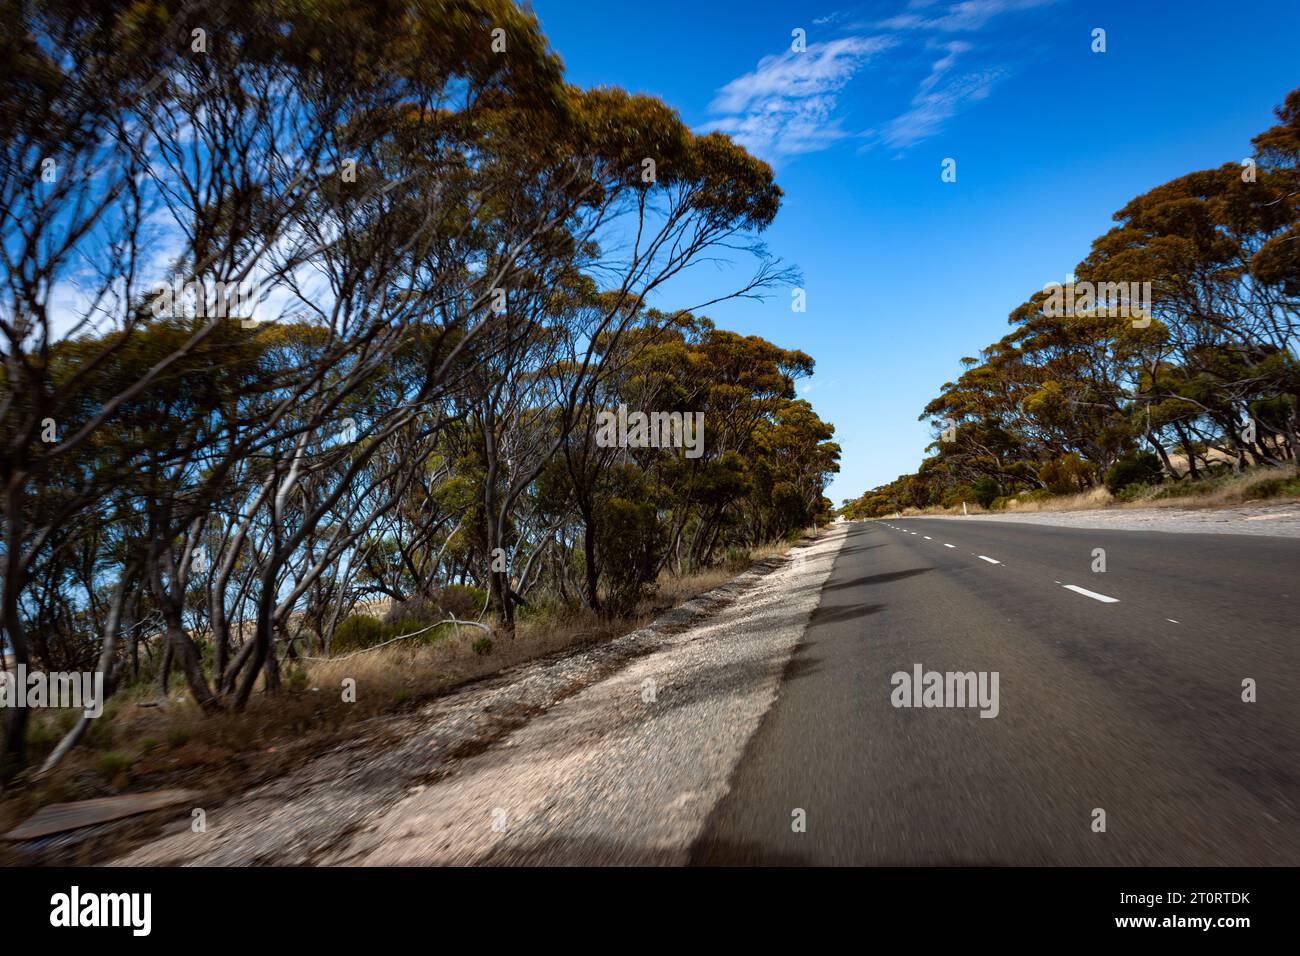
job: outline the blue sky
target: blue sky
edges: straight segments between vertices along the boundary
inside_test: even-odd
[[[1047,282],[1063,281],[1127,200],[1172,177],[1249,156],[1249,138],[1273,123],[1272,109],[1300,80],[1300,0],[1253,0],[1249,3],[1202,0],[896,0],[862,3],[673,2],[592,4],[589,0],[536,0],[534,8],[574,84],[617,85],[662,97],[696,130],[723,129],[775,167],[786,203],[765,238],[772,252],[803,271],[808,311],[792,314],[789,295],[719,304],[705,311],[721,325],[811,353],[818,367],[802,392],[837,430],[843,469],[828,493],[835,503],[915,469],[931,436],[919,412],[960,369],[959,360],[1008,333],[1007,314]],[[669,292],[672,306],[704,300],[727,286],[728,275],[705,266]],[[944,159],[956,159],[957,182],[940,180]],[[1093,29],[1105,29],[1106,53],[1091,52]],[[794,29],[806,30],[807,50],[791,51]]]

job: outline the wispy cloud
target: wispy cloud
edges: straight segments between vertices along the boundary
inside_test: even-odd
[[[799,386],[800,393],[804,395],[808,395],[818,388],[822,387],[821,383],[810,381],[806,381]],[[833,388],[839,384],[840,380],[837,378],[823,384],[825,388]]]
[[[933,63],[930,72],[921,82],[908,110],[886,123],[880,133],[881,142],[892,148],[904,149],[933,135],[967,103],[985,99],[1004,72],[998,68],[954,75],[953,69],[960,55],[972,49],[971,44],[961,41],[953,41],[942,45],[946,55]]]
[[[814,26],[823,26],[843,20],[847,15],[847,11],[840,10],[815,18],[811,21]]]
[[[882,29],[899,30],[920,29],[952,32],[980,30],[992,19],[1004,13],[1030,9],[1053,3],[1057,0],[964,0],[946,7],[942,13],[935,15],[925,15],[911,12],[900,14],[878,24]],[[929,8],[933,3],[912,3],[912,9]]]
[[[958,74],[953,70],[959,58],[975,49],[973,44],[964,40],[937,41],[935,34],[982,31],[997,16],[1050,5],[1058,0],[965,0],[940,6],[932,0],[912,0],[909,11],[877,24],[879,28],[911,34],[928,35],[927,45],[944,51],[944,55],[932,64],[930,71],[921,81],[908,109],[884,124],[879,133],[879,141],[892,148],[905,149],[934,135],[966,105],[986,99],[997,82],[1008,74],[1005,66],[987,65]]]
[[[725,131],[748,149],[772,161],[823,150],[848,137],[857,137],[894,149],[906,149],[940,132],[946,123],[968,105],[987,98],[996,84],[1010,72],[1006,66],[988,62],[988,51],[997,47],[982,37],[978,53],[975,43],[950,36],[958,32],[972,37],[1002,15],[1046,6],[1059,0],[911,0],[904,11],[884,21],[865,22],[851,10],[835,11],[812,21],[815,26],[850,35],[811,44],[803,52],[792,50],[763,57],[754,69],[721,87],[710,107],[711,118],[703,129]],[[865,132],[845,128],[849,85],[867,65],[887,56],[895,70],[913,69],[928,51],[941,51],[911,97],[893,108],[899,112]],[[978,60],[958,72],[958,60]],[[877,90],[872,105],[884,99]]]
[[[720,89],[709,110],[719,115],[705,126],[727,132],[746,148],[773,159],[822,149],[846,135],[835,112],[840,91],[866,63],[898,42],[890,36],[854,36],[808,45],[806,50],[765,56],[753,71],[733,80]]]

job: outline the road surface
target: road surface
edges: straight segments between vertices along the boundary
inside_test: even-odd
[[[896,519],[853,526],[783,680],[779,697],[750,744],[692,854],[697,863],[976,864],[1300,864],[1300,539],[1113,531],[952,519]],[[999,715],[988,720],[973,709],[894,708],[890,675],[920,663],[927,671],[999,671]],[[795,808],[806,811],[806,833],[794,832],[790,819]],[[1257,702],[1243,703],[1243,679],[1257,682]],[[1105,832],[1094,830],[1097,809],[1105,811]]]

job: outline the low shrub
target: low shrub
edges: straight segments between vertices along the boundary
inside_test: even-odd
[[[414,623],[418,626],[430,624],[441,618],[437,604],[426,598],[416,597],[401,601],[392,602],[382,620],[385,627],[390,629],[398,623]]]
[[[472,619],[478,616],[487,602],[487,592],[481,588],[463,585],[450,585],[439,590],[435,596],[441,619],[450,615],[460,619]]]
[[[1105,485],[1112,494],[1118,495],[1122,489],[1135,484],[1153,485],[1159,483],[1162,475],[1162,466],[1157,456],[1153,452],[1145,451],[1128,455],[1115,462],[1107,471],[1105,477]]]
[[[390,629],[399,622],[406,628],[406,632],[430,625],[453,616],[459,619],[475,619],[483,609],[486,602],[486,593],[483,589],[464,585],[451,585],[435,591],[431,597],[416,597],[398,602],[393,602],[383,619],[383,623]]]
[[[1289,477],[1279,476],[1266,478],[1251,483],[1243,488],[1241,494],[1243,500],[1275,497],[1300,494],[1300,475],[1294,475]]]
[[[945,490],[941,498],[942,507],[951,508],[964,502],[973,503],[977,500],[971,485],[963,485]]]
[[[130,757],[120,752],[112,751],[100,755],[96,762],[96,769],[107,779],[111,781],[126,773],[131,765],[132,761]]]
[[[990,508],[993,502],[1001,496],[1001,488],[998,482],[990,477],[983,477],[974,482],[972,489],[975,499],[980,505],[986,508]]]
[[[378,619],[368,615],[353,614],[340,623],[335,630],[331,646],[331,654],[337,654],[362,649],[378,643],[384,639],[384,626]]]
[[[1129,502],[1152,498],[1160,496],[1160,488],[1146,483],[1133,483],[1122,487],[1114,494],[1118,500]]]
[[[439,619],[431,620],[424,618],[409,617],[397,619],[383,625],[381,639],[385,641],[422,632],[421,637],[432,636],[437,630],[429,630]]]
[[[1039,477],[1046,483],[1049,493],[1059,495],[1074,493],[1087,489],[1095,472],[1093,465],[1074,451],[1045,463],[1040,470]]]
[[[1223,484],[1222,480],[1208,479],[1197,481],[1185,480],[1162,485],[1154,497],[1164,499],[1172,499],[1207,496],[1217,491]]]

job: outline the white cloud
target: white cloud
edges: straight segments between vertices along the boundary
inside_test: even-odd
[[[955,63],[959,55],[970,50],[971,45],[962,41],[954,41],[945,45],[946,55],[932,65],[931,72],[921,83],[919,91],[923,94],[929,92]]]
[[[839,384],[840,380],[837,378],[824,383],[824,387],[821,383],[810,381],[805,382],[800,385],[799,390],[802,394],[806,395],[811,393],[819,387],[833,388]]]
[[[880,27],[893,30],[924,29],[952,32],[979,30],[995,17],[1004,13],[1035,8],[1056,2],[1056,0],[963,0],[949,6],[944,13],[934,16],[924,16],[914,13],[904,13],[881,22]],[[913,9],[928,7],[930,3],[912,3]]]
[[[891,148],[904,149],[936,133],[965,103],[983,100],[988,96],[993,86],[1003,75],[1001,70],[984,70],[953,77],[948,76],[959,56],[973,48],[969,44],[959,40],[942,45],[946,55],[933,63],[930,73],[922,80],[908,110],[886,123],[880,134],[881,140]]]
[[[846,15],[846,11],[835,11],[829,14],[815,18],[811,21],[814,26],[824,26],[842,20]]]
[[[709,109],[720,115],[704,127],[727,132],[749,150],[773,159],[820,150],[846,135],[833,115],[840,91],[865,64],[898,41],[888,36],[855,36],[809,45],[804,52],[788,51],[762,58],[755,69],[722,86]]]
[[[824,150],[845,137],[864,137],[870,145],[879,142],[897,150],[907,148],[935,134],[966,105],[985,99],[1008,71],[1003,67],[985,64],[956,74],[956,63],[976,49],[972,43],[956,39],[941,41],[942,34],[979,32],[998,16],[1052,4],[1058,0],[910,0],[906,12],[872,25],[842,23],[846,14],[841,10],[816,19],[813,24],[839,24],[842,31],[874,30],[809,45],[805,52],[788,51],[762,58],[753,71],[740,76],[720,88],[709,108],[713,117],[702,128],[726,132],[747,149],[774,162],[791,156]],[[898,58],[910,65],[929,48],[941,50],[904,111],[865,133],[844,128],[841,101],[851,80],[879,55],[898,49]]]

